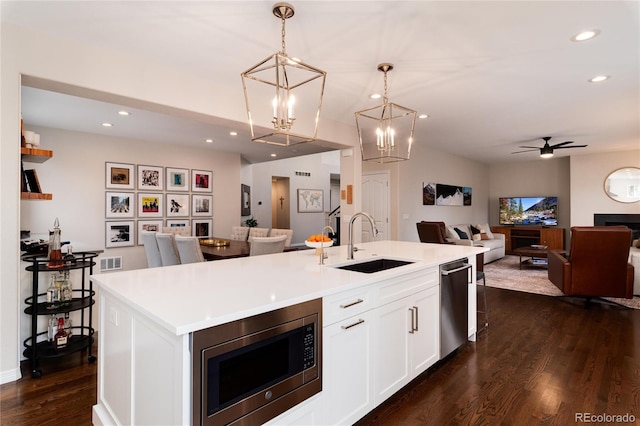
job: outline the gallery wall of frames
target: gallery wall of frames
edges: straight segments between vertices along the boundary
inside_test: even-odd
[[[105,247],[109,248],[142,245],[141,231],[162,232],[163,227],[191,227],[191,235],[201,237],[211,237],[213,224],[213,197],[212,193],[213,171],[111,162],[106,162],[105,190]]]

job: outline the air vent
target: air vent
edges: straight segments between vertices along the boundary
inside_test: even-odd
[[[295,174],[297,176],[311,177],[311,173],[309,172],[296,171]]]
[[[101,271],[119,270],[122,269],[122,256],[113,256],[115,257],[101,258],[100,263],[100,267]]]

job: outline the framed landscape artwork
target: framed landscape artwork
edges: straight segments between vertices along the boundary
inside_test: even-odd
[[[298,197],[298,212],[300,213],[323,212],[324,205],[323,198],[323,190],[315,189],[297,189]]]
[[[120,190],[127,189],[134,189],[134,174],[135,166],[132,164],[121,163],[105,162],[106,172],[105,187],[111,189],[116,189]]]
[[[134,192],[106,192],[106,198],[105,205],[106,207],[105,218],[133,218],[135,209]]]
[[[134,246],[134,229],[133,231],[134,221],[111,221],[106,223],[106,232],[105,247],[108,248],[123,247]]]
[[[168,167],[165,169],[166,179],[166,191],[190,191],[189,178],[189,169],[172,168]]]
[[[155,166],[138,165],[138,189],[143,190],[163,190],[163,168]]]
[[[196,170],[192,170],[192,177],[191,175],[192,183],[192,192],[212,192],[212,171]]]

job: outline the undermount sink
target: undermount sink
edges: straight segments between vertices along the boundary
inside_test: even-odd
[[[398,260],[394,259],[378,258],[378,259],[362,262],[349,264],[335,267],[336,269],[340,269],[353,271],[365,273],[373,273],[402,266],[413,263],[415,262],[413,261]]]

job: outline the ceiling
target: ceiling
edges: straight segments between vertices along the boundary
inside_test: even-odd
[[[328,72],[320,124],[324,118],[352,125],[356,138],[354,112],[380,104],[368,95],[383,92],[382,74],[375,69],[380,62],[391,62],[396,66],[389,76],[389,100],[430,116],[416,123],[415,143],[489,164],[539,159],[537,152],[510,154],[523,145],[543,146],[543,136],[551,136],[551,144],[572,140],[586,148],[556,150],[556,157],[640,149],[640,2],[607,1],[495,1],[291,1],[297,13],[286,24],[287,53]],[[185,74],[215,80],[217,84],[238,88],[238,97],[242,97],[240,73],[280,49],[280,21],[270,13],[274,1],[14,2],[2,1],[2,20],[46,34],[144,58],[157,65],[184,70]],[[324,151],[336,146],[323,141],[284,148],[250,142],[248,124],[121,99],[91,99],[46,90],[35,85],[23,88],[23,113],[26,125],[37,125],[160,142],[204,145],[204,138],[214,139],[211,149],[240,152],[248,162],[270,161],[273,151],[282,158]],[[125,106],[132,114],[108,129],[99,125]],[[599,29],[600,35],[590,41],[574,42],[569,38],[586,29]],[[611,78],[598,84],[587,80],[603,73]],[[228,136],[233,129],[239,136]]]

